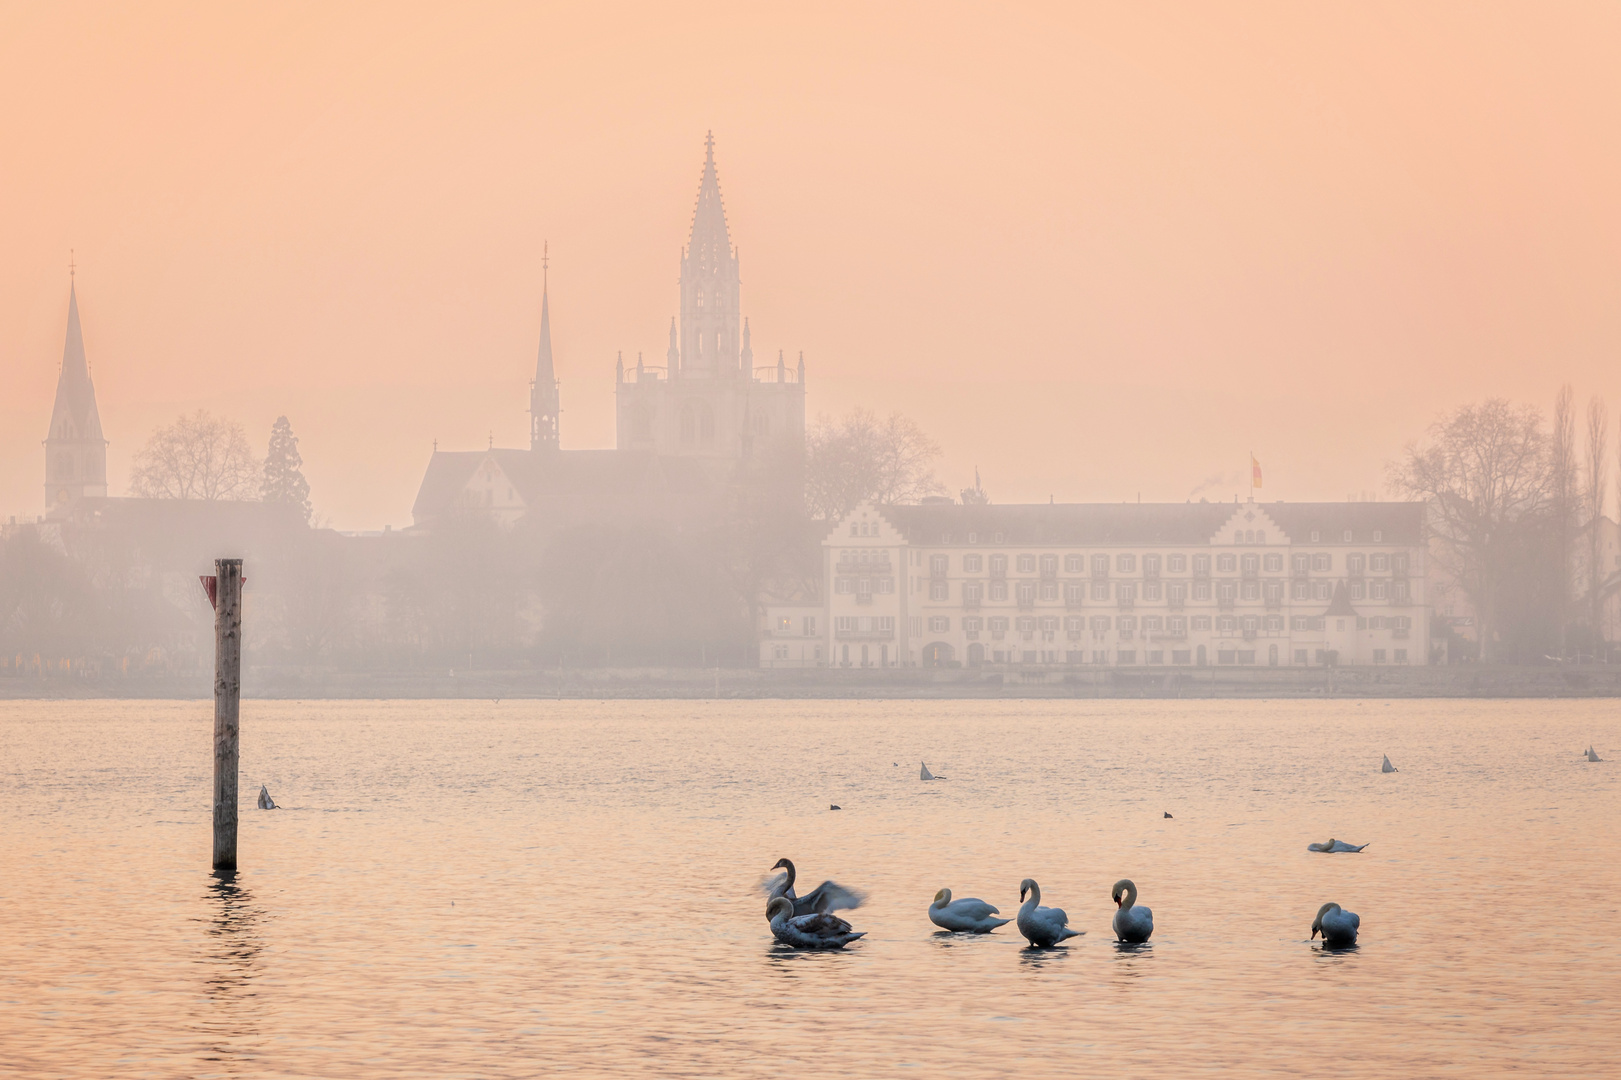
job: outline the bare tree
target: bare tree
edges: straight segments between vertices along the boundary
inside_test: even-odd
[[[1586,532],[1586,597],[1589,609],[1589,627],[1596,638],[1602,636],[1601,618],[1605,575],[1602,563],[1602,525],[1606,500],[1608,415],[1604,400],[1596,395],[1589,402],[1587,413],[1587,450],[1584,476],[1583,499],[1588,522]]]
[[[914,421],[897,412],[880,421],[871,411],[858,408],[839,422],[821,416],[807,433],[805,478],[806,506],[813,517],[825,520],[838,517],[864,500],[885,504],[912,502],[925,496],[945,493],[943,487],[934,477],[931,466],[941,449]]]
[[[1549,441],[1535,407],[1516,406],[1503,399],[1489,399],[1439,419],[1431,426],[1426,444],[1409,443],[1402,459],[1389,467],[1390,486],[1405,495],[1428,502],[1432,530],[1439,543],[1437,559],[1469,597],[1475,610],[1482,662],[1495,660],[1496,608],[1502,584],[1517,550],[1517,532],[1549,513],[1553,486]]]
[[[250,500],[257,497],[259,468],[251,452],[241,425],[199,410],[194,415],[181,415],[173,425],[157,429],[135,459],[130,487],[135,495],[150,498],[217,500]]]
[[[1557,567],[1557,618],[1559,653],[1563,657],[1567,651],[1566,637],[1571,579],[1571,559],[1575,526],[1581,515],[1581,486],[1577,471],[1574,399],[1572,386],[1563,384],[1556,397],[1549,450],[1550,491],[1549,495],[1553,543],[1556,549]]]

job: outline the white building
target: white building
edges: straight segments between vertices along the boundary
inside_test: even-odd
[[[1414,503],[1075,504],[972,506],[943,502],[914,506],[859,506],[834,525],[823,544],[823,583],[819,605],[763,605],[761,656],[764,666],[862,667],[995,665],[1200,666],[1420,665],[1428,662],[1429,617],[1423,504]]]

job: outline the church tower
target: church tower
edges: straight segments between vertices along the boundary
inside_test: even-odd
[[[738,256],[731,246],[714,157],[714,140],[711,132],[706,137],[706,156],[688,244],[682,256],[680,280],[681,338],[678,378],[734,377],[740,374],[740,277]]]
[[[560,448],[559,424],[560,402],[559,385],[554,371],[549,320],[549,255],[543,248],[543,295],[539,350],[535,377],[531,385],[531,451],[553,451]]]
[[[45,489],[48,508],[56,508],[85,497],[105,497],[107,493],[107,444],[104,438],[84,347],[74,284],[70,283],[70,298],[66,340],[50,426],[45,442],[46,458]]]

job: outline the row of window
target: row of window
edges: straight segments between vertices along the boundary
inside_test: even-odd
[[[835,631],[846,633],[892,633],[895,629],[895,616],[836,616],[835,621]]]
[[[1217,573],[1257,573],[1263,570],[1279,574],[1285,569],[1283,552],[1241,554],[1227,552],[1214,554],[1196,554],[1191,557],[1194,575],[1208,576],[1213,562]],[[1367,572],[1408,572],[1408,553],[1352,553],[1345,556],[1346,573],[1354,576]],[[1164,555],[1152,553],[1140,556],[1143,576],[1156,577],[1163,573],[1178,575],[1188,573],[1189,556],[1180,553]],[[1071,554],[1063,556],[1064,573],[1076,574],[1088,573],[1097,578],[1111,573],[1111,556]],[[963,574],[984,573],[988,561],[990,575],[1005,576],[1009,569],[1009,556],[1002,554],[983,555],[971,553],[960,556]],[[1059,566],[1058,554],[1020,554],[1013,557],[1017,573],[1056,576]],[[1333,571],[1333,553],[1296,553],[1291,556],[1291,568],[1297,573]],[[1139,555],[1121,552],[1112,557],[1113,572],[1129,574],[1137,573]],[[929,555],[929,567],[932,576],[946,576],[950,571],[950,555],[941,553]]]
[[[1267,535],[1264,530],[1246,529],[1236,529],[1233,534],[1234,545],[1251,544],[1266,545]],[[870,523],[871,532],[864,531],[870,526],[865,522],[852,522],[850,535],[877,535],[877,522]],[[1310,530],[1309,536],[1312,543],[1323,543],[1325,535],[1332,536],[1332,531]],[[1351,529],[1344,529],[1339,532],[1340,542],[1347,543],[1355,542],[1355,532]],[[977,531],[970,531],[965,534],[969,545],[980,543],[983,535]],[[1006,532],[997,531],[988,535],[994,544],[1006,543]],[[1371,533],[1371,543],[1383,543],[1383,530],[1373,529]],[[955,542],[955,534],[947,532],[941,535],[941,544],[949,546]]]
[[[779,616],[776,621],[776,630],[778,635],[787,635],[793,633],[793,620],[791,616]],[[802,635],[806,637],[815,637],[817,628],[817,621],[815,616],[805,616],[802,620]]]
[[[1123,634],[1134,633],[1184,635],[1190,627],[1195,632],[1255,632],[1282,633],[1285,627],[1285,617],[1280,615],[1115,616],[1094,615],[1087,616],[1021,616],[1011,619],[1007,616],[963,616],[959,621],[962,630],[971,634],[987,629],[993,633],[1006,633],[1011,628],[1024,633],[1039,631],[1047,633],[1058,632],[1062,620],[1063,629],[1071,633],[1083,632],[1106,633],[1112,628]],[[1357,629],[1381,629],[1410,630],[1413,621],[1407,616],[1375,616],[1357,618]],[[1293,616],[1289,621],[1290,628],[1298,633],[1325,630],[1326,616]],[[951,632],[951,616],[936,615],[927,617],[928,632],[935,634]],[[914,624],[914,635],[920,629]]]
[[[895,590],[895,581],[893,577],[860,578],[845,576],[835,577],[835,586],[834,590],[836,594],[857,594],[865,596],[875,594],[892,594]]]
[[[991,663],[1052,664],[1062,662],[1072,665],[1135,665],[1139,663],[1139,649],[1105,650],[1085,650],[1073,649],[1065,651],[1024,649],[1020,650],[995,650],[990,653]],[[1141,650],[1142,662],[1151,665],[1163,665],[1168,662],[1173,665],[1194,665],[1195,653],[1193,649]],[[1252,665],[1258,662],[1256,649],[1216,649],[1215,662],[1219,665]],[[1293,653],[1294,664],[1304,666],[1314,663],[1319,666],[1338,661],[1337,653],[1330,650],[1295,649]],[[1373,649],[1372,664],[1408,664],[1407,649],[1394,649],[1392,659],[1386,649]],[[986,661],[984,646],[974,645],[969,650],[969,664],[973,667]],[[1268,649],[1267,664],[1277,666],[1279,659],[1275,645]],[[1198,664],[1205,664],[1205,651],[1202,645],[1198,651]]]
[[[1277,603],[1284,599],[1285,581],[1279,580],[1197,580],[1190,582],[1162,582],[1154,580],[1127,582],[1093,581],[1089,583],[1018,581],[1014,583],[1014,594],[1019,603],[1056,602],[1062,597],[1066,603],[1107,602],[1112,598],[1124,602],[1168,600],[1173,603],[1211,601],[1265,601]],[[1348,586],[1350,600],[1408,600],[1411,594],[1410,583],[1404,579],[1353,579]],[[1006,602],[1009,598],[1009,582],[995,579],[988,582],[970,581],[959,585],[962,602],[969,605],[987,602]],[[1289,598],[1296,601],[1331,600],[1335,583],[1329,580],[1296,580],[1289,583]],[[892,578],[873,579],[882,584],[875,591],[861,579],[836,579],[836,593],[892,592]],[[950,602],[951,582],[930,578],[927,587],[930,602]]]

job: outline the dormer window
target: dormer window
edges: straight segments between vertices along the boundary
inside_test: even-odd
[[[1372,536],[1373,542],[1378,543],[1382,542],[1382,530],[1374,530]]]
[[[1343,531],[1343,541],[1348,543],[1352,541],[1353,537],[1353,531],[1349,529]]]
[[[1312,530],[1310,534],[1311,542],[1316,543],[1320,542],[1320,530]]]

